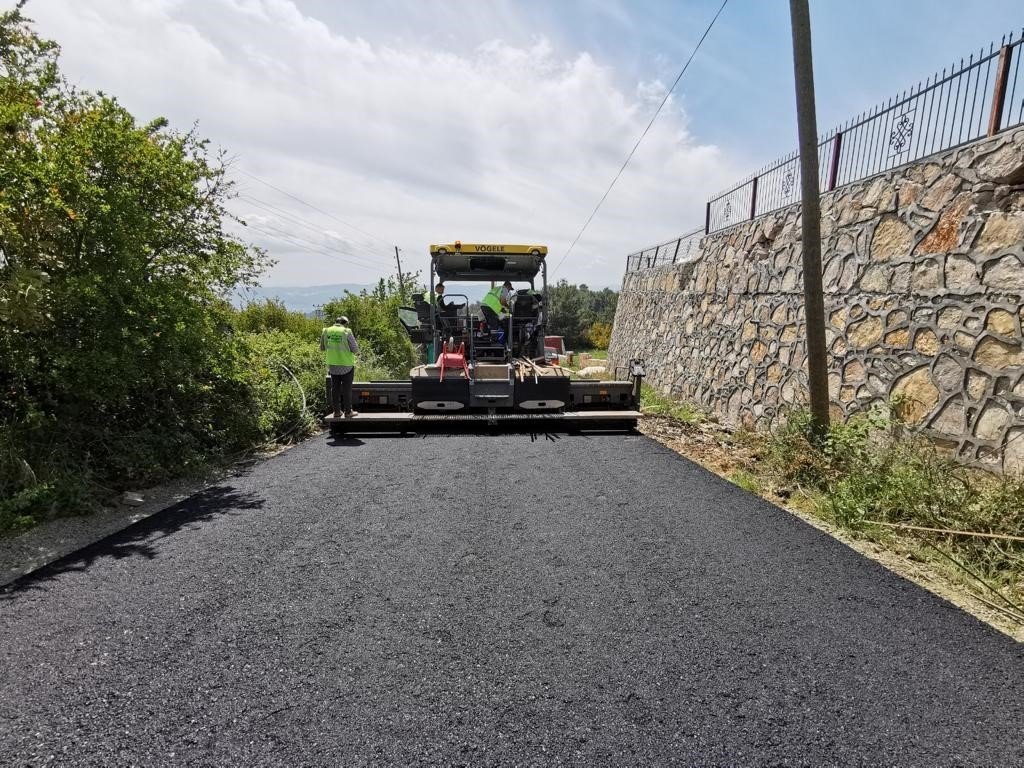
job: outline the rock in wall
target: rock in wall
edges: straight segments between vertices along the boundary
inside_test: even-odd
[[[899,395],[907,420],[966,460],[1013,473],[1024,469],[1024,130],[1019,128],[850,185],[822,197],[822,250],[832,417],[841,419]],[[806,351],[803,326],[800,210],[795,205],[706,237],[695,261],[625,274],[609,352],[610,365],[622,365],[632,357],[645,358],[650,383],[661,392],[703,405],[728,425],[764,429],[778,424],[790,409],[807,401]]]

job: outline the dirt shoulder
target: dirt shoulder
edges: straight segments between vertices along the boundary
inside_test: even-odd
[[[1024,628],[987,605],[951,574],[936,567],[921,556],[922,548],[918,540],[896,534],[889,535],[883,543],[860,537],[836,526],[803,508],[799,492],[792,489],[765,486],[758,489],[759,495],[841,542],[852,549],[935,594],[1019,642],[1024,642]],[[689,424],[667,416],[645,416],[640,419],[639,430],[674,451],[726,479],[733,481],[739,472],[757,475],[758,456],[755,448],[734,439],[731,433],[712,423]]]

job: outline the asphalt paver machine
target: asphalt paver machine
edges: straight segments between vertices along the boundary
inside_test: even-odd
[[[480,423],[492,426],[526,425],[547,431],[558,429],[618,429],[635,427],[639,414],[640,387],[644,373],[642,360],[631,360],[620,381],[573,378],[571,370],[545,360],[544,340],[547,332],[548,299],[546,245],[466,244],[458,242],[430,246],[429,292],[399,310],[399,318],[413,342],[426,348],[426,364],[414,367],[406,381],[356,381],[353,386],[353,403],[360,415],[350,419],[328,416],[325,420],[332,433],[391,431],[408,432]],[[467,294],[458,294],[451,284],[472,282],[501,286],[508,280],[512,285],[501,316],[476,311]],[[447,283],[444,295],[432,300],[438,282]]]

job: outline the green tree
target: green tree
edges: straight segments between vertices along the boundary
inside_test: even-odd
[[[130,482],[159,477],[210,455],[251,443],[260,434],[246,378],[246,350],[232,334],[232,311],[224,297],[237,285],[251,282],[267,262],[264,255],[224,233],[230,186],[221,154],[213,152],[194,130],[176,133],[161,118],[142,125],[112,97],[75,90],[59,77],[56,44],[40,39],[18,10],[0,14],[0,392],[0,497],[43,499],[69,478]]]
[[[609,326],[613,323],[618,294],[607,288],[594,292],[586,284],[572,285],[563,279],[549,289],[549,309],[548,332],[564,336],[567,344],[570,348],[578,348],[590,345],[599,346],[590,339],[589,333],[595,324],[605,324]]]

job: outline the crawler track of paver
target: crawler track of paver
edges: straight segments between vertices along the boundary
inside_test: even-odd
[[[1024,654],[1016,643],[761,500],[756,499],[641,436],[517,435],[313,439],[8,588],[0,599],[0,765],[276,765],[903,765],[1024,765]]]

